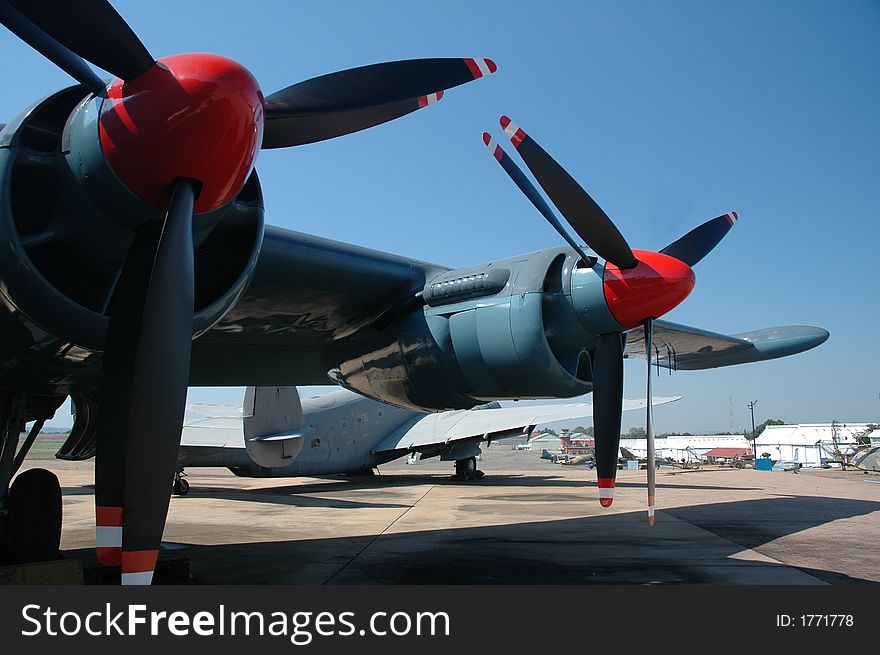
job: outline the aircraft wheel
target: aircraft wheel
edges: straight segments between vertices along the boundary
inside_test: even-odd
[[[456,470],[456,477],[459,479],[468,481],[476,479],[477,475],[476,460],[474,457],[470,457],[460,460],[456,460],[455,466]]]
[[[61,538],[62,518],[62,500],[60,484],[56,475],[46,469],[30,469],[17,476],[10,487],[8,498],[8,516],[9,536],[7,544],[8,561],[15,563],[42,562],[58,559]]]
[[[174,482],[172,486],[172,491],[174,495],[178,496],[182,496],[187,494],[189,490],[189,482],[181,478],[177,478]]]

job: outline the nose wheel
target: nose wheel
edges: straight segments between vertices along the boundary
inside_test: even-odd
[[[172,488],[173,494],[177,496],[184,496],[188,494],[190,486],[188,482],[184,479],[185,473],[183,469],[179,468],[175,473]]]
[[[476,458],[474,457],[470,457],[455,461],[455,474],[453,477],[458,480],[467,481],[478,480],[484,478],[484,472],[477,469]]]

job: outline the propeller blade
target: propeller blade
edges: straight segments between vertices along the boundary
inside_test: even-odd
[[[491,60],[479,58],[450,58],[446,59],[420,59],[374,64],[324,75],[288,87],[265,98],[265,122],[263,148],[287,147],[316,142],[355,132],[387,122],[434,103],[442,97],[444,91],[496,72],[497,67]]]
[[[613,501],[618,462],[623,395],[623,334],[614,332],[600,335],[595,349],[593,392],[595,454],[600,503],[604,507],[610,507]]]
[[[0,0],[0,22],[29,45],[90,90],[97,95],[105,95],[105,84],[80,56],[71,51],[37,26],[9,2],[5,0]]]
[[[594,258],[589,257],[563,227],[552,210],[534,186],[506,152],[494,140],[489,133],[483,132],[483,141],[494,157],[512,180],[558,233],[581,257],[585,262],[594,261]]]
[[[500,121],[502,127],[538,182],[565,219],[578,235],[589,247],[605,259],[624,269],[635,267],[638,262],[626,241],[612,221],[598,205],[574,179],[531,137],[507,117],[503,116]]]
[[[155,64],[154,60],[132,29],[106,0],[81,0],[75,3],[64,0],[2,0],[2,4],[12,6],[59,44],[99,67],[126,81],[130,81],[144,73]],[[40,48],[30,44],[53,61],[56,61]],[[13,29],[20,37],[25,38]]]
[[[664,248],[660,253],[676,258],[692,267],[701,260],[725,237],[739,218],[736,212],[729,213],[709,220],[692,230],[682,237]]]
[[[194,299],[194,275],[192,229],[192,214],[195,197],[195,183],[180,178],[176,183],[164,225],[150,223],[141,228],[129,252],[113,297],[105,351],[97,430],[96,492],[97,545],[99,559],[108,565],[122,564],[122,584],[149,584],[152,579],[171,492],[171,481],[175,471],[189,375]]]
[[[649,318],[644,322],[644,332],[647,362],[646,415],[647,457],[647,475],[648,521],[650,526],[654,526],[654,509],[656,478],[656,468],[654,444],[654,430],[652,396],[652,378],[651,363],[653,351],[653,319]]]

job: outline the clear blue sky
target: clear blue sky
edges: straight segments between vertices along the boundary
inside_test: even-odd
[[[777,417],[796,422],[880,420],[878,321],[878,202],[880,175],[880,3],[867,1],[487,2],[236,2],[116,0],[115,4],[155,56],[198,51],[224,54],[248,66],[267,93],[315,75],[374,62],[425,56],[486,56],[499,63],[496,75],[449,92],[439,104],[390,124],[336,140],[293,149],[264,152],[258,159],[269,223],[453,266],[469,265],[561,243],[487,154],[479,136],[487,128],[499,137],[498,117],[505,112],[533,134],[596,198],[634,247],[659,249],[704,220],[733,209],[742,218],[727,239],[697,267],[697,286],[692,296],[667,319],[729,333],[776,325],[809,324],[829,328],[832,339],[815,351],[775,362],[659,377],[656,394],[683,394],[684,400],[656,411],[657,430],[728,430],[729,397],[733,398],[735,428],[748,423],[747,401],[757,398],[756,418]],[[12,118],[26,102],[67,84],[68,78],[7,33],[0,36],[4,92],[0,98],[0,117]],[[631,361],[626,368],[626,396],[643,396],[644,363]],[[232,402],[241,396],[240,390],[192,390],[198,401]],[[639,413],[624,418],[624,428],[644,422]]]

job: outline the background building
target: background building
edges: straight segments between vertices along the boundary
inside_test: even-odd
[[[769,453],[772,460],[797,462],[805,466],[820,466],[828,462],[835,462],[853,454],[861,443],[880,445],[880,432],[871,428],[873,424],[859,423],[841,423],[835,422],[826,424],[807,424],[768,426],[756,440],[758,458],[764,453]]]

